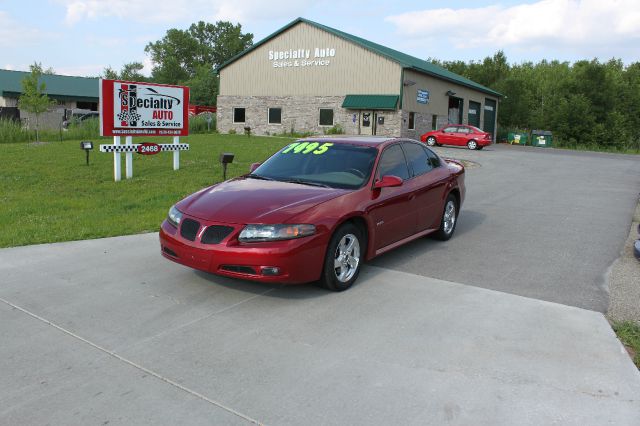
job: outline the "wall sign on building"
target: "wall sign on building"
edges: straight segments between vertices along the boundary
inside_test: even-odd
[[[418,89],[417,92],[417,103],[426,104],[429,102],[429,91],[420,89]]]
[[[307,67],[328,66],[332,63],[330,59],[336,56],[336,49],[328,47],[316,47],[312,49],[306,49],[302,48],[277,51],[271,50],[268,51],[268,58],[274,68],[301,67]]]
[[[126,156],[126,177],[130,179],[133,175],[132,153],[137,152],[148,155],[164,151],[173,151],[173,170],[179,169],[179,150],[189,150],[188,144],[180,144],[179,137],[189,135],[189,87],[112,80],[100,80],[99,88],[100,104],[100,136],[114,136],[114,145],[100,145],[100,152],[114,153],[114,180],[118,182],[121,178],[120,156],[123,151]],[[173,136],[173,144],[157,144],[153,143],[133,144],[132,136]],[[120,144],[120,136],[126,136],[125,145]],[[152,153],[149,147],[155,147]]]

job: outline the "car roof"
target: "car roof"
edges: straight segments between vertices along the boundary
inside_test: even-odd
[[[299,140],[310,142],[326,143],[327,142],[348,144],[366,146],[378,146],[384,143],[399,140],[405,140],[394,137],[374,136],[354,136],[341,135],[337,136],[331,136],[317,137],[303,138]]]

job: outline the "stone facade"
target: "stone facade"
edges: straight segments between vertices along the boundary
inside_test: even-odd
[[[425,133],[445,126],[448,123],[447,116],[441,115],[436,115],[436,124],[435,129],[433,127],[433,116],[436,114],[428,114],[419,112],[415,112],[414,121],[414,129],[412,130],[408,128],[409,124],[409,111],[403,110],[402,113],[402,128],[401,137],[414,139],[416,140],[420,140],[421,135]]]
[[[217,129],[222,133],[227,133],[232,129],[239,133],[243,133],[245,125],[251,128],[251,132],[258,135],[287,133],[291,132],[321,134],[333,126],[319,126],[319,113],[321,108],[329,108],[334,110],[334,125],[339,124],[347,135],[357,135],[361,133],[359,127],[360,111],[342,109],[344,96],[231,96],[219,95],[217,99]],[[401,126],[400,119],[401,115],[400,111],[377,111],[378,117],[384,117],[384,124],[376,126],[376,134],[384,136],[400,136]],[[281,108],[281,124],[268,124],[268,108]],[[245,123],[233,123],[233,108],[245,108]]]

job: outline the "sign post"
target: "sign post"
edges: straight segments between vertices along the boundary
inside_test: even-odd
[[[112,80],[100,80],[100,136],[114,136],[114,145],[100,145],[100,152],[112,152],[114,156],[114,181],[121,181],[121,152],[125,152],[125,174],[127,179],[133,178],[133,152],[148,155],[166,151],[173,151],[173,170],[179,170],[179,150],[189,150],[188,144],[180,144],[180,136],[187,136],[189,130],[188,121],[189,87],[174,86],[149,83]],[[173,136],[173,144],[133,143],[133,136]],[[125,136],[125,144],[121,145],[121,136]]]
[[[117,181],[116,182],[121,180],[121,158],[120,151],[114,151],[114,181]],[[120,137],[118,136],[114,136],[114,147],[116,147],[120,146]],[[102,151],[102,144],[100,147],[101,153]]]

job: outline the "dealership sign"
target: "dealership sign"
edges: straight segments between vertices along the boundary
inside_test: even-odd
[[[133,177],[133,152],[144,155],[153,155],[165,151],[173,151],[173,170],[179,170],[179,151],[189,149],[189,145],[179,143],[180,136],[187,136],[189,128],[189,87],[111,80],[100,80],[99,86],[100,102],[100,136],[113,136],[113,145],[100,144],[100,152],[113,153],[114,159],[114,181],[121,181],[121,153],[125,153],[126,179]],[[159,144],[148,142],[133,144],[133,136],[173,136],[173,144]],[[121,136],[125,136],[125,144],[121,145]]]
[[[282,51],[272,50],[268,50],[268,59],[274,68],[301,67],[306,67],[329,66],[331,63],[331,58],[335,57],[336,53],[336,49],[331,47],[316,47],[312,50],[303,48],[280,50]]]
[[[188,87],[110,80],[100,80],[100,130],[102,136],[188,136],[188,114],[189,92]]]

